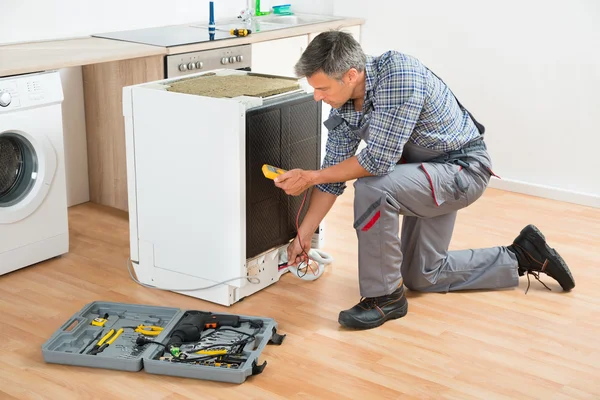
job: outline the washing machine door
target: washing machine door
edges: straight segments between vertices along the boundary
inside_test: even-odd
[[[57,163],[56,154],[49,140],[44,136],[35,137],[25,132],[17,131],[0,132],[0,224],[8,224],[17,222],[33,214],[46,198],[55,174]]]

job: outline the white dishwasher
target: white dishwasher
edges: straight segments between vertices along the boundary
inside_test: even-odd
[[[264,163],[284,168],[319,169],[321,159],[321,102],[315,102],[310,87],[302,81],[238,70],[223,69],[126,87],[123,92],[128,176],[131,264],[140,283],[172,291],[228,306],[278,281],[283,272],[280,266],[280,257],[296,234],[296,216],[303,198],[288,196],[263,175],[261,168]],[[237,80],[241,82],[233,93],[223,94],[224,84]],[[308,199],[300,216],[300,222],[307,209]],[[250,79],[253,86],[241,90]]]

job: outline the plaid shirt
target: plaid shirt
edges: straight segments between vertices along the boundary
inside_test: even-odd
[[[355,111],[353,101],[349,101],[340,108],[331,110],[330,117],[342,117],[342,122],[329,131],[322,168],[327,168],[355,155],[361,140],[357,132],[368,124],[368,138],[365,148],[357,155],[359,164],[373,175],[383,175],[392,172],[402,155],[404,145],[409,141],[420,146],[445,152],[458,149],[467,142],[479,136],[479,132],[466,111],[460,108],[448,87],[415,58],[395,51],[389,51],[378,57],[368,56],[365,71],[366,78],[364,104],[361,112]],[[336,195],[341,195],[346,187],[344,182],[316,185],[319,190]]]

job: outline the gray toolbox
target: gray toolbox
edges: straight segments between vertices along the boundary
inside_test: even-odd
[[[73,316],[41,346],[45,362],[51,363],[129,371],[139,371],[143,368],[147,373],[235,383],[243,383],[247,377],[261,373],[266,365],[266,361],[259,365],[257,359],[267,344],[281,344],[285,336],[277,334],[277,323],[270,318],[153,306],[99,301],[88,304]]]

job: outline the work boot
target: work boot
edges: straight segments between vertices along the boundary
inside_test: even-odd
[[[392,293],[384,296],[369,298],[362,298],[360,302],[349,310],[341,311],[339,315],[338,322],[343,326],[347,328],[362,329],[370,329],[381,325],[388,320],[400,318],[407,314],[408,304],[402,285]]]
[[[529,225],[522,229],[519,235],[514,241],[512,245],[508,246],[508,249],[515,253],[518,261],[518,270],[519,276],[528,275],[528,281],[530,273],[547,288],[550,290],[539,278],[539,273],[545,273],[557,281],[564,291],[569,291],[575,287],[575,283],[571,273],[568,267],[560,255],[553,249],[547,245],[544,235],[533,225]]]

